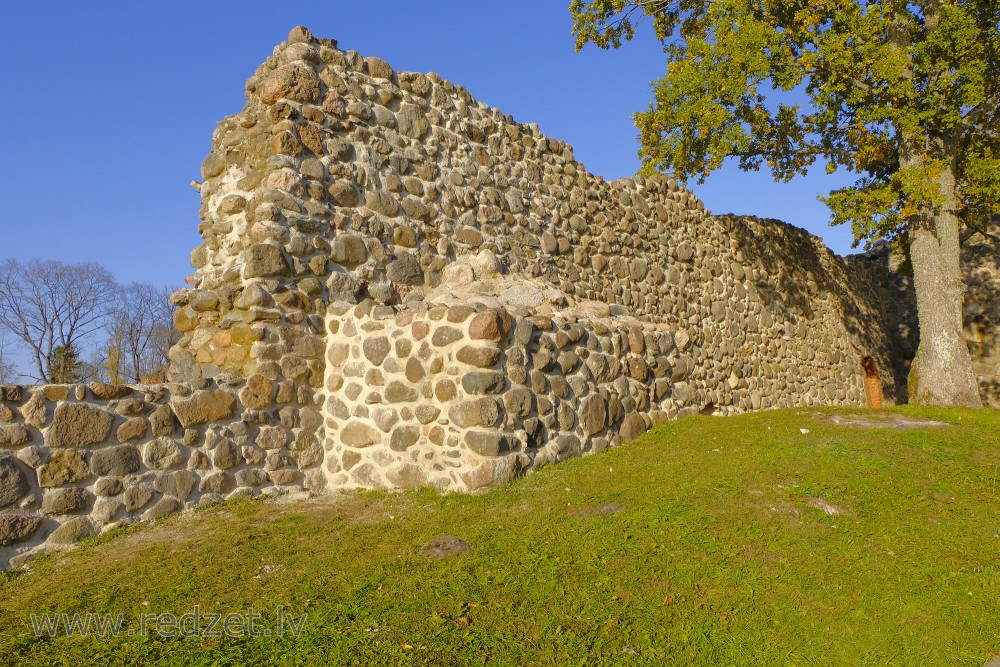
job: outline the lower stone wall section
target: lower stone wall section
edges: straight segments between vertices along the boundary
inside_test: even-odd
[[[864,404],[860,357],[856,350],[846,350],[832,366],[825,357],[826,379],[819,382],[817,369],[798,369],[802,361],[786,358],[743,376],[733,370],[721,384],[706,345],[683,329],[610,315],[608,305],[592,302],[581,304],[582,314],[512,312],[487,300],[449,305],[419,302],[396,308],[371,304],[333,304],[328,314],[329,341],[324,412],[327,441],[326,469],[331,488],[432,486],[444,490],[474,491],[505,482],[532,467],[605,449],[674,417],[702,412],[732,414],[752,409],[830,404]],[[809,387],[800,387],[799,372],[812,379]]]
[[[309,396],[282,396],[282,388],[259,375],[248,380],[234,379],[181,385],[118,386],[98,384],[25,387],[0,385],[0,569],[25,561],[32,553],[69,544],[123,523],[156,518],[203,503],[241,495],[280,494],[295,490],[324,490],[327,480],[322,471],[322,420],[318,409],[308,406]]]

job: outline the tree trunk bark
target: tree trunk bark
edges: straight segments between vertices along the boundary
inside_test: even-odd
[[[963,303],[964,285],[961,277],[959,226],[953,168],[949,165],[936,180],[945,201],[940,211],[926,205],[910,222],[910,250],[917,304],[919,327],[919,346],[911,367],[908,385],[909,401],[915,404],[982,407],[977,379],[973,371],[971,357],[963,332]]]

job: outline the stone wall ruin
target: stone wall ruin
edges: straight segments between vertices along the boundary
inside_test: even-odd
[[[503,483],[537,465],[602,450],[676,416],[795,406],[864,404],[863,356],[877,360],[888,401],[905,396],[906,369],[917,339],[908,281],[888,270],[885,254],[838,258],[807,232],[776,221],[708,213],[692,193],[663,177],[605,180],[586,171],[568,146],[477,101],[463,88],[431,74],[399,72],[297,27],[247,82],[244,111],[221,122],[202,168],[201,245],[193,253],[190,287],[173,295],[179,341],[171,351],[168,384],[159,386],[0,387],[0,565],[111,527],[231,496],[356,488],[430,486],[444,490],[475,491]],[[974,255],[966,317],[985,397],[997,399],[997,252]]]

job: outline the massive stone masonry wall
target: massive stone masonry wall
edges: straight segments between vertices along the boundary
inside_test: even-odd
[[[485,253],[499,259],[507,273],[560,290],[566,302],[546,313],[510,311],[512,317],[544,316],[591,300],[607,303],[613,316],[654,324],[670,335],[691,340],[688,407],[728,413],[763,405],[861,402],[861,357],[876,357],[890,401],[905,384],[906,355],[891,344],[901,325],[884,302],[897,300],[888,290],[900,284],[880,268],[837,258],[809,233],[775,221],[708,214],[694,196],[668,179],[639,177],[608,182],[585,171],[568,146],[477,101],[464,89],[433,75],[397,72],[379,58],[364,58],[298,27],[248,82],[245,110],[221,123],[203,167],[202,245],[193,254],[192,288],[176,294],[178,328],[185,334],[172,353],[172,379],[190,379],[225,372],[306,386],[324,404],[341,389],[322,384],[339,370],[323,357],[340,334],[331,329],[348,316],[335,302],[362,303],[362,312],[435,308],[436,291],[450,287],[447,274],[455,266]],[[328,409],[321,438],[341,449],[343,431],[360,423],[393,436],[361,413],[375,409],[347,402],[348,411]],[[345,478],[343,457],[326,466],[338,484],[361,484],[364,472]],[[350,390],[386,374],[376,363]],[[382,480],[401,459],[392,455],[371,479]],[[433,426],[422,424],[418,448],[426,445]],[[430,465],[428,478],[447,484]],[[673,370],[660,380],[674,385]],[[522,365],[536,364],[529,351]],[[517,385],[508,377],[503,392]]]
[[[634,178],[608,182],[587,172],[567,146],[473,99],[469,92],[432,74],[398,73],[378,58],[364,58],[297,28],[248,82],[245,110],[221,123],[203,167],[201,230],[205,241],[193,254],[191,288],[176,294],[177,327],[184,335],[171,354],[171,380],[190,380],[223,372],[284,382],[321,394],[329,336],[323,323],[331,303],[370,301],[379,308],[420,303],[442,286],[449,266],[486,251],[501,259],[508,274],[541,281],[565,293],[568,307],[582,301],[601,301],[614,308],[614,315],[657,324],[692,341],[692,404],[728,412],[751,407],[753,393],[773,405],[860,401],[862,355],[877,356],[889,370],[888,343],[873,309],[852,284],[843,263],[806,232],[772,221],[708,215],[697,198],[670,180]],[[336,442],[345,423],[328,414],[320,439]],[[886,386],[895,387],[896,379],[887,369]]]
[[[321,427],[321,414],[290,407],[295,398],[266,383],[220,378],[221,382],[203,381],[187,385],[117,386],[99,384],[26,388],[0,384],[0,570],[18,564],[37,551],[65,545],[123,523],[160,517],[202,503],[242,495],[277,494],[297,490],[323,491],[328,481],[321,468],[324,451],[314,434]]]
[[[203,168],[201,246],[192,253],[190,287],[173,295],[179,341],[171,351],[168,386],[0,387],[0,565],[126,521],[149,518],[235,494],[425,485],[470,492],[503,483],[536,465],[603,449],[677,415],[820,404],[862,404],[862,356],[876,357],[890,400],[904,385],[917,330],[907,284],[878,256],[837,258],[809,233],[776,221],[708,214],[693,195],[666,178],[607,180],[587,173],[568,146],[473,99],[469,92],[436,76],[401,72],[297,28],[248,82],[245,110],[221,122]],[[997,396],[997,251],[986,248],[970,259],[968,331],[986,395]]]

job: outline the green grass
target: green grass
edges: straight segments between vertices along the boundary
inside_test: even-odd
[[[237,501],[102,536],[73,551],[37,558],[31,571],[0,575],[0,655],[4,664],[73,665],[299,665],[601,665],[981,665],[1000,650],[1000,412],[904,408],[890,411],[948,421],[948,426],[905,431],[838,427],[826,420],[832,409],[763,412],[734,418],[699,417],[673,422],[613,451],[548,467],[491,494],[441,496],[431,492],[349,494],[333,502],[291,503]],[[271,627],[279,604],[291,615],[307,614],[302,636],[218,638],[116,637],[34,637],[27,620],[31,612],[124,613],[125,627],[136,628],[140,613],[188,613],[196,604],[205,612],[239,612],[251,605]],[[442,535],[461,536],[473,546],[468,554],[432,561],[416,553],[423,542]],[[622,506],[617,514],[587,512],[610,502]]]

